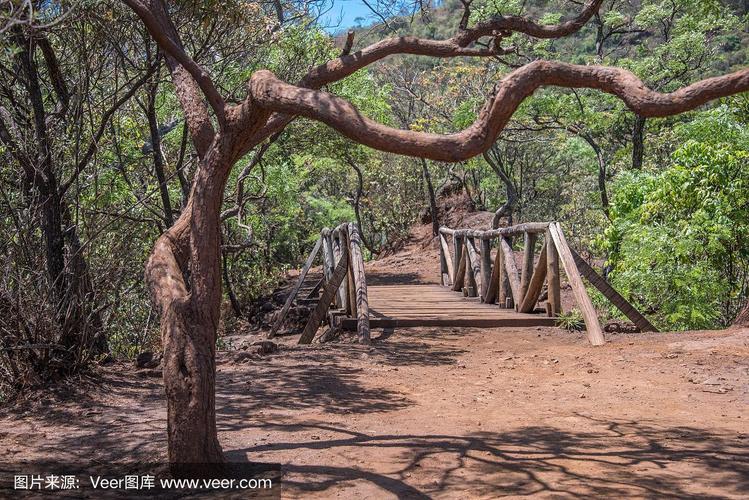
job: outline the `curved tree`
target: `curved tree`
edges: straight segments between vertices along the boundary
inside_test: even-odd
[[[158,239],[145,270],[154,300],[161,312],[161,327],[165,361],[164,376],[168,407],[169,460],[173,463],[221,462],[223,458],[215,423],[215,344],[220,312],[221,290],[220,248],[220,212],[226,181],[233,165],[248,152],[299,116],[321,121],[352,140],[383,151],[448,162],[462,161],[485,152],[493,143],[523,100],[542,86],[597,89],[617,96],[641,117],[662,117],[690,110],[713,99],[749,90],[749,69],[698,82],[667,95],[650,90],[633,73],[614,67],[572,65],[553,61],[534,61],[513,71],[500,80],[474,124],[459,133],[442,135],[395,129],[365,118],[350,102],[319,89],[381,59],[396,54],[411,54],[444,58],[461,56],[495,57],[513,49],[503,47],[503,38],[514,32],[538,38],[561,38],[577,31],[596,13],[603,0],[589,1],[573,19],[556,25],[543,25],[521,16],[499,16],[468,28],[468,12],[462,18],[458,34],[443,41],[404,36],[387,39],[352,53],[347,53],[314,68],[296,85],[282,81],[268,71],[256,71],[248,81],[246,98],[239,104],[228,104],[205,69],[198,65],[185,51],[164,0],[123,0],[141,19],[163,52],[200,162],[187,206],[179,220]]]

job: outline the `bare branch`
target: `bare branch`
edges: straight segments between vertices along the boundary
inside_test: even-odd
[[[204,158],[214,138],[215,134],[209,113],[203,99],[207,98],[219,120],[219,124],[223,125],[225,117],[225,104],[207,73],[185,53],[177,31],[168,14],[166,8],[161,0],[121,0],[126,4],[140,17],[151,35],[164,52],[166,61],[170,71],[177,95],[183,109],[188,127],[199,157]]]
[[[452,38],[445,40],[431,40],[407,36],[390,38],[380,41],[352,54],[339,57],[312,69],[299,85],[304,87],[317,88],[346,77],[358,70],[390,55],[399,54],[410,54],[444,58],[464,56],[479,57],[490,57],[514,52],[514,47],[503,49],[497,46],[486,48],[468,48],[470,44],[485,36],[501,36],[510,32],[524,33],[537,38],[559,38],[570,34],[580,29],[598,9],[603,0],[592,0],[574,19],[555,25],[541,25],[528,18],[520,16],[501,16],[460,32]]]
[[[225,116],[225,102],[215,86],[208,72],[195,62],[192,58],[188,56],[179,40],[170,33],[174,28],[168,16],[159,14],[165,9],[161,1],[155,0],[150,0],[151,7],[146,7],[145,1],[133,0],[123,0],[141,19],[162,50],[177,61],[180,65],[186,69],[198,84],[219,120],[222,124]]]
[[[555,25],[541,25],[528,18],[519,16],[501,16],[486,23],[479,24],[475,28],[463,30],[457,35],[447,40],[432,40],[406,36],[389,38],[373,44],[352,54],[345,54],[311,69],[305,77],[300,81],[299,86],[315,89],[342,79],[365,67],[391,55],[402,54],[420,55],[443,58],[464,56],[471,57],[495,57],[516,52],[516,47],[500,48],[501,39],[511,31],[521,32],[542,38],[551,38],[565,36],[581,28],[599,8],[603,0],[591,0],[574,19]],[[274,113],[268,120],[267,124],[254,135],[243,133],[236,155],[240,157],[268,137],[281,130],[293,120],[293,116],[288,116],[281,113]],[[493,36],[493,43],[486,47],[467,47],[472,42],[484,36]],[[243,103],[240,115],[245,117],[252,113],[252,103]],[[233,124],[241,131],[245,125],[241,119]]]
[[[353,45],[355,33],[352,29],[347,32],[347,37],[343,48],[341,54],[341,56],[345,56],[349,54]]]

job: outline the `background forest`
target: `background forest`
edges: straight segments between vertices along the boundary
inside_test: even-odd
[[[439,216],[440,196],[459,192],[475,210],[496,211],[501,224],[558,219],[575,246],[599,263],[614,286],[662,329],[716,328],[729,325],[748,296],[749,260],[749,94],[736,96],[676,117],[646,120],[633,114],[616,98],[590,90],[545,89],[526,101],[489,152],[467,162],[448,164],[401,157],[358,146],[320,123],[299,119],[254,151],[232,171],[223,206],[223,277],[226,296],[225,329],[251,312],[253,300],[273,290],[287,269],[303,260],[322,227],[353,219],[360,225],[369,258],[397,249],[424,212]],[[0,398],[51,374],[66,373],[108,354],[128,358],[159,343],[158,321],[143,278],[143,266],[156,238],[175,221],[187,198],[197,162],[162,55],[131,11],[116,2],[85,1],[71,6],[40,2],[31,28],[5,12],[0,57],[0,304]],[[517,47],[511,54],[490,59],[431,59],[398,55],[326,88],[348,99],[371,118],[399,128],[444,133],[461,130],[471,122],[501,76],[530,60],[549,58],[581,64],[608,64],[630,69],[654,89],[665,93],[693,81],[745,67],[749,59],[749,2],[742,0],[609,0],[587,25],[571,37],[545,41],[514,33],[504,44]],[[285,81],[297,81],[310,66],[340,54],[347,34],[331,36],[317,20],[325,5],[294,2],[278,13],[273,2],[233,0],[182,1],[173,18],[204,19],[199,28],[181,32],[189,53],[210,71],[223,93],[242,100],[243,84],[256,69],[268,68]],[[354,48],[398,33],[443,40],[455,32],[464,6],[456,0],[413,13],[406,5],[372,26],[356,28]],[[475,1],[472,5],[472,22],[497,14],[522,13],[553,24],[576,5],[566,1]],[[43,343],[60,349],[22,349]]]

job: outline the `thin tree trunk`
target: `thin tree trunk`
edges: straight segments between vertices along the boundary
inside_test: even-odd
[[[364,193],[363,184],[363,174],[361,170],[354,160],[348,157],[347,156],[346,160],[355,172],[357,176],[357,189],[354,196],[353,205],[357,228],[363,244],[372,254],[377,254],[378,252],[374,250],[374,246],[366,236],[363,230],[361,214],[361,199]]]
[[[223,251],[222,254],[222,268],[224,284],[234,313],[237,318],[242,318],[242,310],[233,288],[228,270],[228,258],[227,252]]]
[[[157,179],[164,214],[163,216],[165,227],[171,227],[174,221],[173,216],[167,181],[164,169],[164,159],[162,149],[161,137],[159,131],[155,101],[158,87],[154,85],[149,90],[148,104],[146,110],[151,140],[152,147],[154,171]],[[158,81],[158,72],[155,76],[155,80]]]
[[[606,217],[610,219],[609,202],[607,191],[606,179],[607,175],[606,165],[605,161],[601,155],[598,155],[598,161],[599,165],[598,174],[598,187],[601,199],[602,209]]]
[[[639,170],[642,168],[644,155],[644,132],[646,119],[638,115],[635,118],[632,134],[632,141],[633,145],[632,154],[632,169]]]
[[[438,210],[435,192],[428,166],[427,160],[421,159],[422,169],[422,173],[425,183],[426,189],[430,210],[432,225],[433,236],[437,236],[439,233],[439,227]]]
[[[102,336],[100,316],[95,311],[93,288],[75,226],[68,221],[68,230],[64,231],[67,206],[60,193],[60,188],[54,168],[46,115],[37,65],[34,60],[34,46],[32,41],[18,33],[17,38],[19,46],[18,58],[26,78],[25,83],[33,114],[35,137],[39,151],[39,162],[41,174],[28,181],[36,187],[41,210],[42,232],[44,236],[47,274],[53,290],[58,319],[61,329],[60,343],[72,353],[93,347],[96,354],[107,352],[106,339]],[[65,240],[70,242],[70,257],[66,264]],[[89,326],[93,327],[93,331],[88,331]],[[76,360],[71,356],[71,363]]]
[[[493,158],[488,152],[484,152],[483,156],[486,161],[505,186],[506,194],[506,202],[496,210],[492,220],[492,229],[499,228],[500,222],[502,217],[508,217],[508,226],[512,226],[513,212],[519,198],[518,191],[508,172],[503,167],[497,159]],[[499,158],[495,153],[495,157]]]
[[[576,132],[581,137],[588,143],[595,153],[598,164],[598,173],[597,178],[598,188],[602,206],[602,210],[607,218],[610,218],[609,204],[610,206],[607,190],[607,162],[602,149],[590,134],[583,132]]]

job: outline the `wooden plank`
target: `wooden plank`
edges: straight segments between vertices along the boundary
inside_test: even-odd
[[[465,238],[465,249],[468,257],[466,263],[466,273],[467,281],[466,285],[469,289],[469,296],[472,297],[478,296],[480,276],[480,265],[479,258],[477,254],[473,238]]]
[[[361,248],[362,242],[357,227],[353,224],[349,224],[349,232],[350,252],[352,264],[351,270],[349,274],[353,276],[355,296],[355,300],[357,324],[357,333],[359,343],[366,344],[370,343],[369,307],[368,302],[368,295],[363,257]]]
[[[440,249],[441,247],[443,257],[445,261],[448,274],[449,278],[450,286],[454,281],[454,276],[455,270],[453,267],[453,263],[452,259],[447,242],[444,236],[441,234],[439,235],[440,245]]]
[[[518,272],[514,257],[514,254],[510,245],[507,239],[501,236],[500,241],[500,248],[503,252],[503,256],[505,268],[508,277],[513,300],[516,305],[522,301],[521,288]]]
[[[570,249],[578,269],[585,278],[595,287],[633,323],[643,332],[657,332],[658,330],[622,296],[602,277],[573,249]]]
[[[487,328],[512,327],[554,326],[555,319],[539,315],[527,315],[527,317],[489,318],[468,318],[464,319],[458,318],[412,318],[408,319],[394,318],[371,318],[370,323],[370,328],[400,328],[423,327],[466,327]],[[341,320],[342,328],[348,330],[356,330],[357,324],[353,318],[345,318]]]
[[[595,346],[603,345],[605,341],[595,309],[588,295],[570,249],[558,223],[551,223],[549,229],[553,240],[558,252],[568,280],[572,288],[574,296],[583,316],[586,325],[587,335],[591,344]]]
[[[546,241],[542,246],[539,258],[528,285],[522,302],[518,308],[518,312],[523,313],[528,313],[534,310],[534,309],[542,290],[544,281],[547,273],[547,260]]]
[[[324,283],[324,278],[323,280],[322,278],[318,280],[314,286],[309,292],[305,298],[310,299],[315,298],[314,296],[318,294],[319,291]]]
[[[333,299],[346,276],[348,267],[347,250],[343,246],[343,254],[336,267],[330,279],[325,284],[323,288],[323,292],[317,306],[310,316],[300,337],[298,344],[310,344],[320,324],[327,316],[327,312]]]
[[[548,295],[547,302],[549,306],[551,316],[556,317],[562,312],[561,307],[561,288],[559,268],[559,256],[550,231],[547,231],[545,238],[547,254],[547,291]]]
[[[312,250],[308,256],[302,269],[295,285],[286,300],[283,307],[280,312],[278,317],[267,337],[270,339],[274,338],[279,329],[286,317],[294,300],[302,285],[322,244],[322,237],[319,237]]]
[[[523,260],[521,270],[521,297],[525,298],[534,268],[535,245],[537,240],[537,233],[525,232],[524,235],[524,245]],[[519,299],[518,303],[522,302],[523,299]]]
[[[480,256],[481,278],[481,291],[480,295],[482,301],[486,302],[487,296],[491,281],[492,268],[491,249],[491,240],[481,240],[481,252]]]

